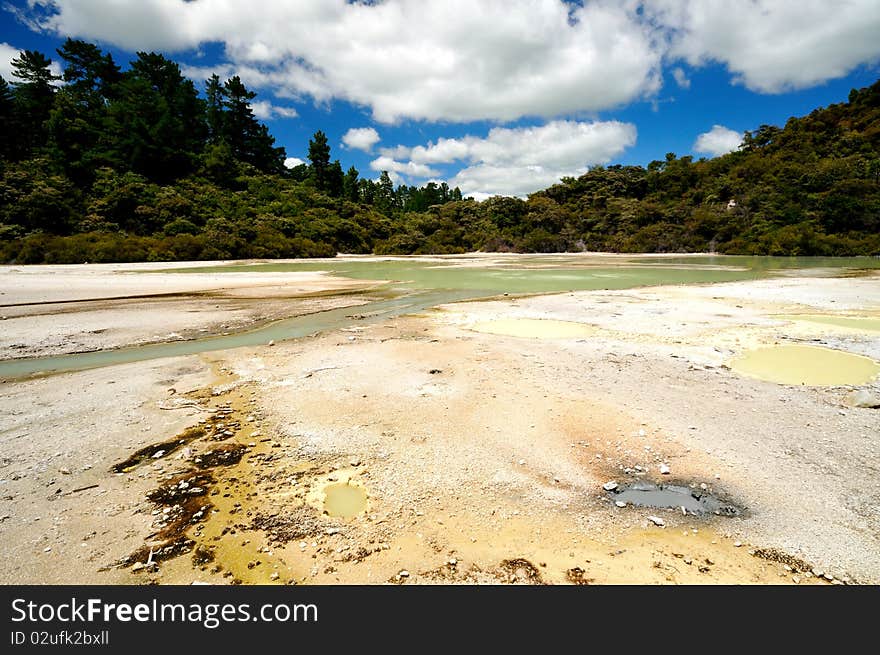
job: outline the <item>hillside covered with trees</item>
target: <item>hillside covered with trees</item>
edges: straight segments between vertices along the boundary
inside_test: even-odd
[[[386,171],[375,182],[333,160],[325,134],[317,131],[309,143],[308,164],[285,169],[285,153],[251,109],[254,94],[236,77],[224,81],[213,75],[200,92],[174,62],[156,53],[140,53],[125,72],[94,44],[69,39],[58,52],[64,68],[63,81],[51,73],[51,60],[39,52],[25,51],[13,62],[15,80],[0,80],[0,261],[12,263],[59,263],[332,256],[338,252],[394,254],[453,253],[481,250],[536,252],[595,250],[626,252],[715,252],[733,254],[810,255],[880,255],[880,83],[851,93],[848,101],[790,119],[783,128],[765,125],[747,134],[739,151],[709,160],[669,155],[648,165],[597,167],[523,199],[497,196],[478,204],[444,183],[395,187]]]

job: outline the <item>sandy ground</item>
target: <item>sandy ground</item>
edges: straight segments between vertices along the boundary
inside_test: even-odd
[[[266,273],[180,274],[155,272],[160,268],[214,265],[223,262],[199,262],[180,264],[126,264],[58,266],[0,267],[0,359],[67,354],[151,343],[184,340],[210,335],[236,332],[279,319],[366,302],[354,294],[377,286],[375,282],[339,278],[315,272]]]
[[[426,313],[265,347],[119,366],[3,384],[0,414],[0,583],[94,583],[381,583],[816,583],[818,573],[838,581],[880,583],[880,411],[846,404],[847,387],[787,387],[739,376],[725,366],[744,349],[777,342],[823,344],[877,357],[880,334],[779,319],[779,315],[834,311],[874,318],[880,314],[880,278],[818,279],[789,277],[781,281],[563,294],[449,305]],[[739,516],[692,516],[678,511],[616,506],[601,487],[611,479],[623,485],[636,479],[699,486],[741,509]],[[588,334],[556,339],[517,337],[475,331],[485,321],[519,318],[575,321],[591,326]],[[340,482],[363,490],[367,504],[351,519],[325,515],[324,489]],[[111,470],[140,449],[157,444],[143,458]],[[877,380],[865,388],[880,393]]]

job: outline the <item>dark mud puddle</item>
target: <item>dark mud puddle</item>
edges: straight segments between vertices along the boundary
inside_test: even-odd
[[[610,499],[618,503],[624,503],[642,507],[648,507],[660,509],[683,509],[688,513],[695,515],[705,515],[710,514],[726,516],[738,516],[742,513],[741,509],[716,497],[702,489],[676,485],[666,484],[657,485],[644,482],[638,482],[626,487],[619,487],[609,494]]]

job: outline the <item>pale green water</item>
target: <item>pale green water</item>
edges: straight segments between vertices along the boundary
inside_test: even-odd
[[[336,483],[324,488],[325,499],[324,504],[324,510],[328,515],[333,517],[350,518],[357,515],[365,509],[367,500],[366,494],[362,488],[344,483]]]
[[[760,379],[781,384],[819,386],[862,385],[870,381],[880,373],[880,364],[870,358],[833,349],[828,348],[791,344],[758,348],[747,352],[731,361],[730,368],[739,373]]]
[[[41,373],[75,370],[258,345],[295,338],[357,324],[375,322],[406,313],[416,313],[441,304],[504,294],[526,294],[605,289],[620,289],[656,285],[712,283],[762,278],[784,269],[805,268],[817,275],[840,275],[863,269],[880,269],[880,258],[787,258],[749,257],[613,258],[590,256],[524,255],[498,257],[487,261],[465,256],[429,261],[416,257],[377,261],[364,261],[352,258],[301,261],[293,263],[247,264],[165,270],[181,274],[211,272],[241,272],[326,271],[333,275],[357,279],[391,281],[384,291],[392,298],[352,308],[340,309],[279,321],[255,330],[225,336],[61,356],[0,361],[0,378],[8,379]],[[362,322],[350,317],[354,314],[370,316]]]
[[[875,332],[880,332],[880,318],[854,317],[826,315],[779,315],[778,318],[843,328],[853,330]]]

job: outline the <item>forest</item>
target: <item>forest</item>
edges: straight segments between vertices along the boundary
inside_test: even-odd
[[[578,251],[641,252],[712,252],[730,254],[851,256],[880,254],[880,83],[851,92],[847,101],[789,119],[783,127],[762,125],[746,133],[738,151],[708,160],[670,153],[646,166],[596,166],[578,178],[567,178],[526,198],[495,196],[479,203],[444,183],[396,187],[386,171],[375,181],[333,159],[326,135],[318,130],[308,144],[308,163],[287,169],[285,152],[251,110],[255,95],[236,76],[224,81],[214,76],[200,89],[181,73],[180,65],[160,54],[140,52],[125,71],[95,44],[69,39],[57,50],[64,76],[53,75],[49,56],[25,50],[13,61],[13,80],[0,79],[0,262],[18,264],[198,260],[254,258],[332,257],[338,253],[445,254],[479,251],[546,252]]]

